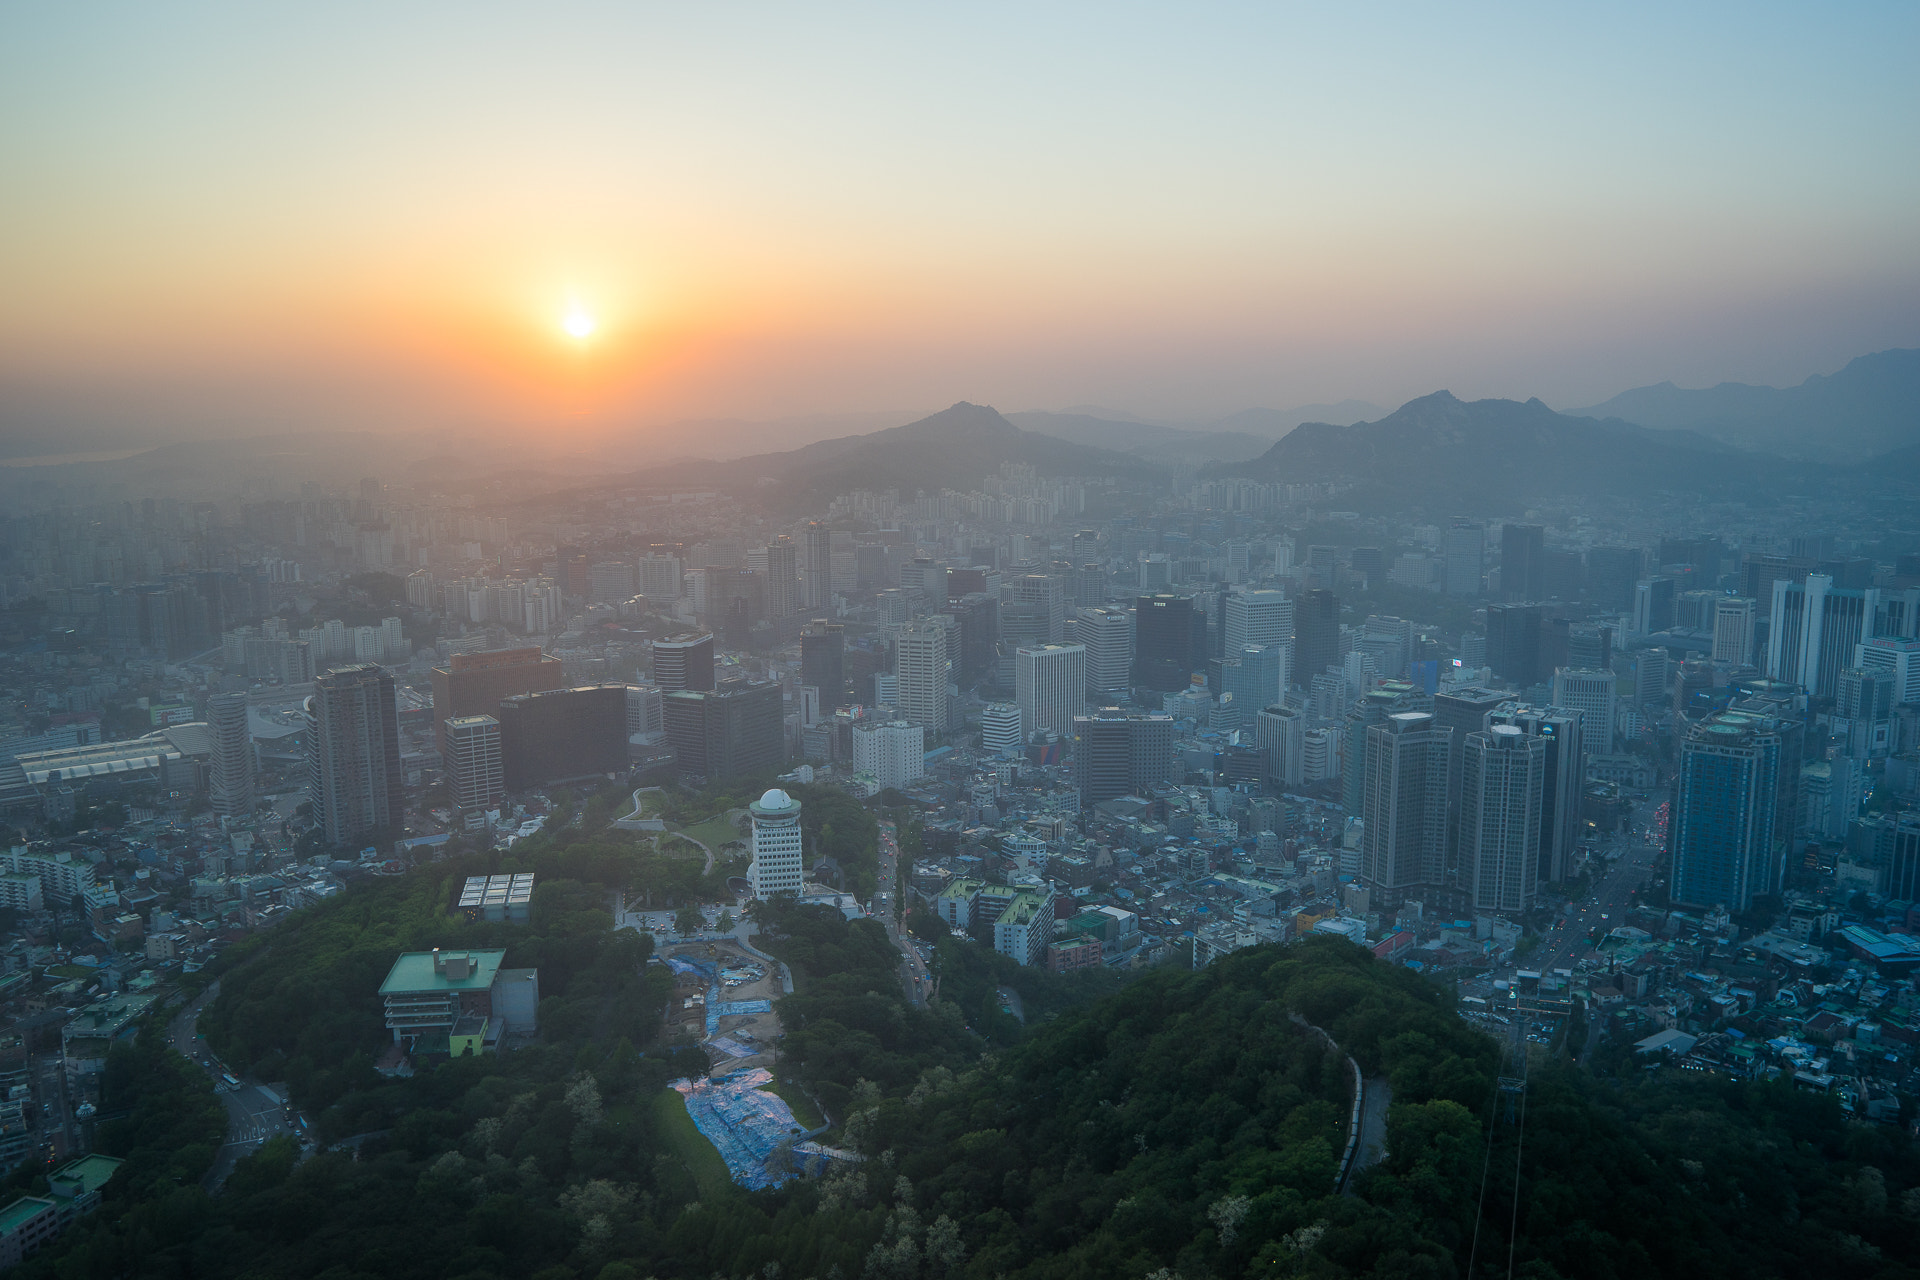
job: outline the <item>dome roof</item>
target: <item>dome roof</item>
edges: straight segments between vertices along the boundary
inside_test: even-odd
[[[763,809],[783,809],[792,806],[793,801],[784,791],[778,788],[772,788],[765,792],[758,802]]]

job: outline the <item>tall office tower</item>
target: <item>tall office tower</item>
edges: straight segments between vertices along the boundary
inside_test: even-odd
[[[1126,794],[1148,795],[1152,788],[1172,778],[1174,759],[1174,718],[1163,714],[1128,713],[1110,706],[1073,719],[1075,775],[1082,809]]]
[[[1611,626],[1594,623],[1573,623],[1568,626],[1566,660],[1562,665],[1580,669],[1601,671],[1612,670],[1613,639],[1614,631]]]
[[[1274,647],[1284,646],[1279,686],[1268,699],[1277,701],[1291,680],[1290,663],[1294,642],[1294,605],[1283,592],[1276,590],[1251,590],[1228,593],[1224,601],[1223,652],[1233,654],[1251,645]]]
[[[1252,730],[1256,713],[1279,697],[1279,682],[1284,653],[1280,647],[1252,644],[1234,652],[1227,658],[1216,660],[1218,676],[1215,692],[1219,702],[1213,717],[1213,727],[1225,731]]]
[[[1124,608],[1102,606],[1077,610],[1070,639],[1086,648],[1087,691],[1090,697],[1123,695],[1128,688],[1133,656],[1133,616]]]
[[[895,638],[897,682],[896,710],[907,722],[920,724],[937,732],[945,729],[949,672],[946,628],[932,623],[914,623],[902,628]]]
[[[332,669],[315,680],[315,693],[306,700],[308,775],[308,798],[325,842],[340,847],[376,829],[396,829],[402,816],[404,801],[394,683],[391,675],[375,664],[358,664]]]
[[[956,681],[963,686],[970,685],[995,664],[999,637],[999,604],[996,597],[982,592],[968,594],[948,602],[947,613],[955,619],[959,652],[952,664]]]
[[[1020,647],[1015,653],[1015,678],[1016,702],[1022,712],[1022,732],[1029,737],[1040,729],[1067,738],[1073,731],[1075,717],[1083,714],[1086,699],[1085,648],[1078,643]]]
[[[1045,601],[1014,598],[1001,601],[998,612],[998,632],[1000,641],[1011,648],[1048,643],[1051,618],[1050,608]]]
[[[1642,554],[1638,548],[1615,546],[1594,546],[1586,552],[1587,593],[1591,601],[1600,608],[1615,613],[1623,613],[1633,608],[1636,584],[1642,573]]]
[[[1161,594],[1137,597],[1134,611],[1133,684],[1158,692],[1178,692],[1187,688],[1200,661],[1194,647],[1194,614],[1191,600],[1187,597]]]
[[[1779,582],[1802,583],[1807,575],[1818,571],[1819,561],[1813,557],[1771,555],[1748,553],[1741,562],[1739,594],[1755,601],[1758,623],[1764,624],[1768,621],[1774,595],[1774,587]]]
[[[1372,727],[1384,723],[1391,715],[1402,712],[1430,712],[1433,703],[1422,694],[1417,693],[1408,685],[1401,683],[1371,690],[1354,700],[1341,724],[1338,749],[1341,755],[1342,804],[1350,816],[1359,813],[1364,809],[1368,771],[1367,732]]]
[[[1773,892],[1780,882],[1781,858],[1775,844],[1791,836],[1775,830],[1781,740],[1770,719],[1729,710],[1693,728],[1682,745],[1678,789],[1671,839],[1673,872],[1671,898],[1677,904],[1703,908],[1719,906],[1735,912],[1747,910],[1755,897]]]
[[[1894,680],[1891,673],[1880,669],[1845,668],[1839,676],[1832,722],[1834,733],[1841,738],[1842,754],[1856,759],[1882,758],[1889,754],[1893,737]]]
[[[1267,779],[1277,786],[1298,787],[1306,782],[1304,750],[1307,718],[1303,710],[1276,703],[1260,710],[1254,720],[1255,744],[1265,755]]]
[[[554,576],[559,582],[566,596],[585,599],[591,587],[591,570],[590,559],[587,553],[569,548],[562,548],[557,552]]]
[[[1313,676],[1321,674],[1341,661],[1340,645],[1339,604],[1337,596],[1330,590],[1316,588],[1304,592],[1297,603],[1294,619],[1295,634],[1289,678],[1294,687],[1308,688]]]
[[[627,718],[626,727],[629,738],[662,732],[664,727],[662,705],[663,691],[655,685],[627,685],[626,690]]]
[[[814,521],[804,527],[801,550],[803,575],[800,602],[806,608],[825,609],[831,606],[832,542],[830,528],[822,522]]]
[[[1753,664],[1756,615],[1755,600],[1744,597],[1719,597],[1716,602],[1711,625],[1713,637],[1712,660],[1739,667]]]
[[[1058,642],[1063,639],[1065,620],[1068,611],[1066,587],[1062,578],[1042,573],[1030,573],[1014,577],[1008,586],[1013,601],[1031,604],[1043,609],[1045,633],[1042,639],[1046,642]],[[1008,606],[1003,601],[1003,620]]]
[[[663,601],[678,599],[683,591],[684,564],[680,557],[650,552],[638,562],[638,581],[640,593],[650,600]]]
[[[1617,676],[1611,670],[1586,670],[1564,666],[1554,672],[1551,699],[1552,706],[1580,711],[1584,746],[1589,753],[1599,755],[1612,754],[1614,747],[1614,721],[1617,702]]]
[[[238,820],[250,815],[254,807],[255,751],[248,720],[248,700],[244,693],[213,694],[208,700],[207,719],[211,747],[209,797],[214,812],[222,817]]]
[[[1540,661],[1541,606],[1529,604],[1493,604],[1487,609],[1487,661],[1495,675],[1524,689],[1543,682],[1547,674]]]
[[[1367,729],[1360,876],[1385,905],[1393,905],[1421,886],[1438,886],[1443,882],[1446,852],[1448,762],[1452,732],[1436,726],[1432,714],[1402,711]]]
[[[449,749],[446,765],[455,808],[459,810],[484,809],[498,804],[505,794],[503,747],[500,722],[493,716],[448,717],[445,726]]]
[[[1502,549],[1500,579],[1502,596],[1509,601],[1524,601],[1540,599],[1546,595],[1544,567],[1544,526],[1508,523],[1503,526],[1501,543]]]
[[[1354,574],[1363,577],[1368,587],[1373,588],[1385,581],[1385,567],[1381,548],[1374,546],[1359,546],[1351,549],[1349,557],[1349,567]]]
[[[445,667],[434,668],[431,673],[434,709],[436,744],[444,761],[450,754],[444,728],[447,718],[492,714],[505,697],[565,687],[567,682],[562,660],[545,655],[538,646],[525,647],[452,655]]]
[[[1635,654],[1634,681],[1634,701],[1636,705],[1647,706],[1666,701],[1670,692],[1670,664],[1667,649],[1654,647],[1640,650]]]
[[[1897,706],[1904,704],[1920,704],[1920,640],[1882,636],[1864,640],[1856,646],[1854,666],[1879,673],[1890,681],[1892,702]]]
[[[883,723],[867,721],[854,724],[852,731],[852,758],[855,771],[870,774],[881,789],[899,789],[924,775],[924,727],[900,721]]]
[[[749,806],[752,829],[752,857],[749,879],[755,899],[764,900],[778,894],[797,895],[802,891],[804,878],[801,803],[776,787],[767,791]]]
[[[1001,702],[988,704],[982,710],[981,750],[995,754],[1011,754],[1019,751],[1024,742],[1021,711],[1017,704]]]
[[[502,699],[495,714],[499,724],[505,787],[517,792],[567,779],[624,771],[628,764],[627,686],[610,684],[544,691]]]
[[[589,576],[588,600],[593,603],[619,604],[631,598],[637,591],[637,579],[634,565],[624,561],[608,560],[591,564]]]
[[[1857,647],[1870,638],[1879,602],[1878,590],[1837,590],[1830,575],[1809,574],[1803,584],[1775,581],[1769,623],[1767,674],[1776,681],[1799,684],[1816,697],[1833,697],[1841,670],[1855,663]]]
[[[766,548],[766,583],[764,597],[764,609],[766,618],[776,621],[796,613],[799,609],[800,587],[798,576],[798,549],[790,537],[779,534]]]
[[[1511,693],[1478,686],[1464,686],[1450,689],[1435,695],[1432,706],[1436,725],[1451,732],[1447,791],[1449,820],[1448,849],[1450,869],[1459,869],[1457,827],[1465,739],[1469,734],[1482,731],[1486,726],[1488,713],[1515,700]]]
[[[1069,589],[1072,606],[1080,608],[1105,606],[1107,597],[1108,582],[1105,570],[1097,563],[1083,563],[1074,568],[1069,576]]]
[[[1886,864],[1885,891],[1889,899],[1912,902],[1920,898],[1920,811],[1908,810],[1892,818],[1893,829]]]
[[[653,641],[652,650],[652,682],[666,694],[682,690],[712,690],[715,682],[714,641],[711,632],[689,632]]]
[[[1634,590],[1632,630],[1643,636],[1670,631],[1674,624],[1675,584],[1671,578],[1657,576],[1640,580]]]
[[[819,618],[803,626],[800,639],[801,683],[819,689],[820,708],[828,715],[846,705],[846,678],[844,666],[844,626]]]
[[[784,703],[780,684],[736,678],[722,682],[713,690],[677,690],[663,697],[663,718],[668,742],[675,750],[679,774],[685,781],[716,784],[777,769],[784,763]]]
[[[1464,748],[1459,827],[1461,857],[1476,910],[1518,914],[1532,908],[1538,881],[1547,745],[1543,739],[1529,736],[1512,724],[1496,724],[1481,732],[1469,734]]]
[[[1457,518],[1451,521],[1444,535],[1445,589],[1449,596],[1470,597],[1481,595],[1484,570],[1485,528],[1482,523]]]
[[[1545,767],[1537,853],[1536,878],[1544,884],[1565,881],[1581,830],[1586,754],[1583,717],[1578,710],[1560,707],[1537,708],[1520,705],[1495,710],[1487,715],[1488,726],[1509,726],[1543,743]]]

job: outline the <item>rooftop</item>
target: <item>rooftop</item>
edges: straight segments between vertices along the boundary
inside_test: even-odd
[[[0,1210],[0,1234],[11,1233],[40,1213],[55,1207],[53,1200],[23,1196]]]
[[[484,990],[492,985],[506,953],[502,950],[433,951],[404,953],[398,957],[380,989],[381,995],[431,991],[457,991]]]
[[[63,1166],[50,1176],[50,1182],[57,1187],[62,1182],[70,1181],[78,1184],[74,1191],[75,1195],[99,1191],[112,1177],[125,1160],[96,1153],[74,1160]]]

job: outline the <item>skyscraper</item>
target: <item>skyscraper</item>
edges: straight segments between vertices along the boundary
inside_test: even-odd
[[[1021,647],[1015,654],[1016,702],[1021,711],[1023,737],[1042,730],[1068,738],[1073,732],[1075,718],[1084,712],[1086,688],[1084,647],[1077,643]]]
[[[663,697],[663,718],[668,741],[675,751],[681,777],[712,784],[779,769],[784,759],[784,702],[779,684],[732,679],[711,690],[677,690]]]
[[[567,683],[562,661],[546,655],[537,645],[451,656],[446,666],[432,669],[431,677],[436,725],[436,744],[444,761],[451,750],[445,736],[444,721],[453,717],[493,714],[501,700],[510,696],[559,688]]]
[[[497,710],[505,786],[516,792],[566,779],[624,771],[627,765],[627,686],[611,684],[545,691],[502,699]]]
[[[1339,602],[1335,593],[1322,587],[1305,591],[1297,603],[1294,619],[1295,634],[1290,681],[1295,687],[1308,688],[1312,677],[1323,673],[1340,662]]]
[[[764,900],[776,894],[798,895],[803,887],[804,838],[801,817],[802,804],[776,787],[767,791],[749,806],[752,828],[752,857],[749,878],[755,898]]]
[[[764,595],[764,613],[767,618],[776,622],[797,612],[799,607],[798,549],[789,536],[779,535],[766,548],[766,585]]]
[[[1635,585],[1642,573],[1642,554],[1638,548],[1618,546],[1594,546],[1586,553],[1586,572],[1588,596],[1600,608],[1616,613],[1624,613],[1633,607]]]
[[[1231,591],[1224,602],[1223,653],[1232,655],[1251,645],[1281,648],[1280,685],[1262,702],[1277,700],[1291,680],[1290,663],[1294,639],[1294,605],[1283,592],[1276,590]]]
[[[1172,716],[1160,714],[1130,714],[1109,706],[1073,719],[1075,774],[1083,809],[1128,793],[1144,794],[1172,776],[1174,732]]]
[[[715,686],[714,641],[711,632],[689,632],[653,641],[652,649],[653,683],[666,693],[682,690],[710,690]]]
[[[1041,639],[1047,642],[1058,642],[1063,639],[1065,620],[1067,613],[1067,595],[1064,579],[1043,573],[1028,573],[1013,578],[1007,588],[1012,601],[1028,603],[1042,610],[1044,633]],[[1008,602],[1003,601],[1002,616],[1006,616]]]
[[[1396,903],[1420,886],[1438,885],[1443,881],[1446,843],[1447,785],[1451,730],[1436,727],[1430,713],[1400,712],[1366,730],[1366,770],[1360,876],[1385,904]]]
[[[1444,553],[1446,595],[1462,597],[1471,597],[1481,595],[1484,573],[1485,529],[1483,524],[1469,520],[1457,518],[1451,521],[1445,533]]]
[[[1469,734],[1463,750],[1463,774],[1461,790],[1460,847],[1475,910],[1518,914],[1532,908],[1537,886],[1542,800],[1546,769],[1546,742],[1510,724],[1497,724],[1482,732]]]
[[[801,586],[801,604],[809,609],[825,609],[831,606],[832,541],[830,527],[816,520],[805,525],[802,554],[804,575]]]
[[[1297,787],[1306,782],[1305,755],[1306,714],[1299,709],[1276,703],[1260,710],[1254,720],[1255,744],[1265,754],[1267,778],[1276,786]]]
[[[1544,527],[1539,525],[1507,523],[1502,527],[1500,584],[1502,595],[1509,601],[1535,600],[1544,597]]]
[[[1632,629],[1639,635],[1645,636],[1670,631],[1674,624],[1675,583],[1672,579],[1661,575],[1640,580],[1634,587]]]
[[[446,765],[455,808],[460,810],[483,809],[499,803],[504,795],[504,759],[499,720],[491,716],[449,717],[444,726],[449,747]]]
[[[1133,655],[1133,617],[1125,608],[1100,606],[1078,610],[1074,618],[1071,639],[1085,648],[1087,689],[1090,697],[1124,694],[1128,687]]]
[[[984,752],[999,754],[1010,754],[1018,751],[1025,739],[1021,729],[1022,715],[1016,703],[990,703],[982,709],[982,723],[981,746]]]
[[[1563,707],[1538,708],[1519,705],[1492,711],[1486,716],[1489,727],[1507,726],[1541,742],[1544,755],[1544,778],[1539,796],[1542,808],[1537,826],[1536,881],[1543,883],[1564,882],[1579,838],[1585,777],[1585,753],[1582,713]],[[1466,832],[1462,827],[1463,855]]]
[[[938,732],[945,729],[947,722],[947,691],[949,676],[946,628],[932,623],[913,623],[902,628],[895,638],[898,685],[896,709],[902,719]]]
[[[1774,680],[1801,685],[1816,697],[1833,697],[1841,670],[1855,663],[1857,646],[1871,637],[1880,594],[1876,589],[1848,590],[1835,588],[1830,575],[1809,573],[1804,583],[1775,581],[1769,623],[1767,674]]]
[[[250,815],[254,807],[255,752],[248,719],[248,699],[244,693],[213,694],[208,701],[207,721],[211,745],[209,798],[214,812],[222,817],[238,820]]]
[[[804,625],[800,637],[801,683],[818,688],[821,710],[829,715],[846,704],[846,679],[844,667],[844,626],[818,619]]]
[[[1543,682],[1549,673],[1540,664],[1541,607],[1536,604],[1491,604],[1487,610],[1487,661],[1495,675],[1523,690]]]
[[[1722,597],[1717,600],[1712,620],[1713,644],[1711,655],[1713,661],[1743,667],[1753,664],[1756,617],[1755,600],[1744,597]]]
[[[1252,730],[1257,712],[1277,699],[1283,651],[1280,647],[1252,644],[1230,652],[1227,657],[1217,662],[1218,680],[1215,692],[1219,702],[1213,717],[1214,727],[1225,731]]]
[[[924,727],[901,721],[883,723],[866,721],[854,724],[852,731],[852,754],[855,771],[869,773],[882,789],[903,787],[924,775]]]
[[[1581,711],[1584,745],[1591,754],[1612,754],[1618,677],[1611,670],[1586,670],[1564,667],[1554,671],[1551,705]]]
[[[1201,660],[1194,647],[1194,614],[1190,598],[1167,594],[1138,596],[1134,609],[1133,684],[1158,692],[1179,692],[1187,687]]]
[[[1889,679],[1893,704],[1920,704],[1920,640],[1882,636],[1865,640],[1856,646],[1854,665],[1860,669],[1878,672]]]
[[[1772,892],[1778,883],[1775,821],[1780,739],[1769,720],[1730,710],[1692,729],[1682,746],[1678,796],[1672,833],[1673,901],[1685,905],[1744,911],[1756,896]]]
[[[358,664],[332,669],[315,681],[315,693],[306,700],[308,769],[308,795],[315,821],[328,845],[343,846],[374,830],[396,828],[401,817],[404,798],[393,678],[376,664]]]

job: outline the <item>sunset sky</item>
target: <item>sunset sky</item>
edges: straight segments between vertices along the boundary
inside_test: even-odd
[[[1613,6],[284,4],[12,4],[0,11],[0,429],[20,438],[50,429],[171,434],[295,426],[604,425],[939,407],[963,398],[1017,410],[1089,403],[1182,421],[1352,395],[1390,406],[1436,388],[1581,406],[1647,381],[1793,383],[1867,351],[1920,344],[1920,7],[1906,4]]]

